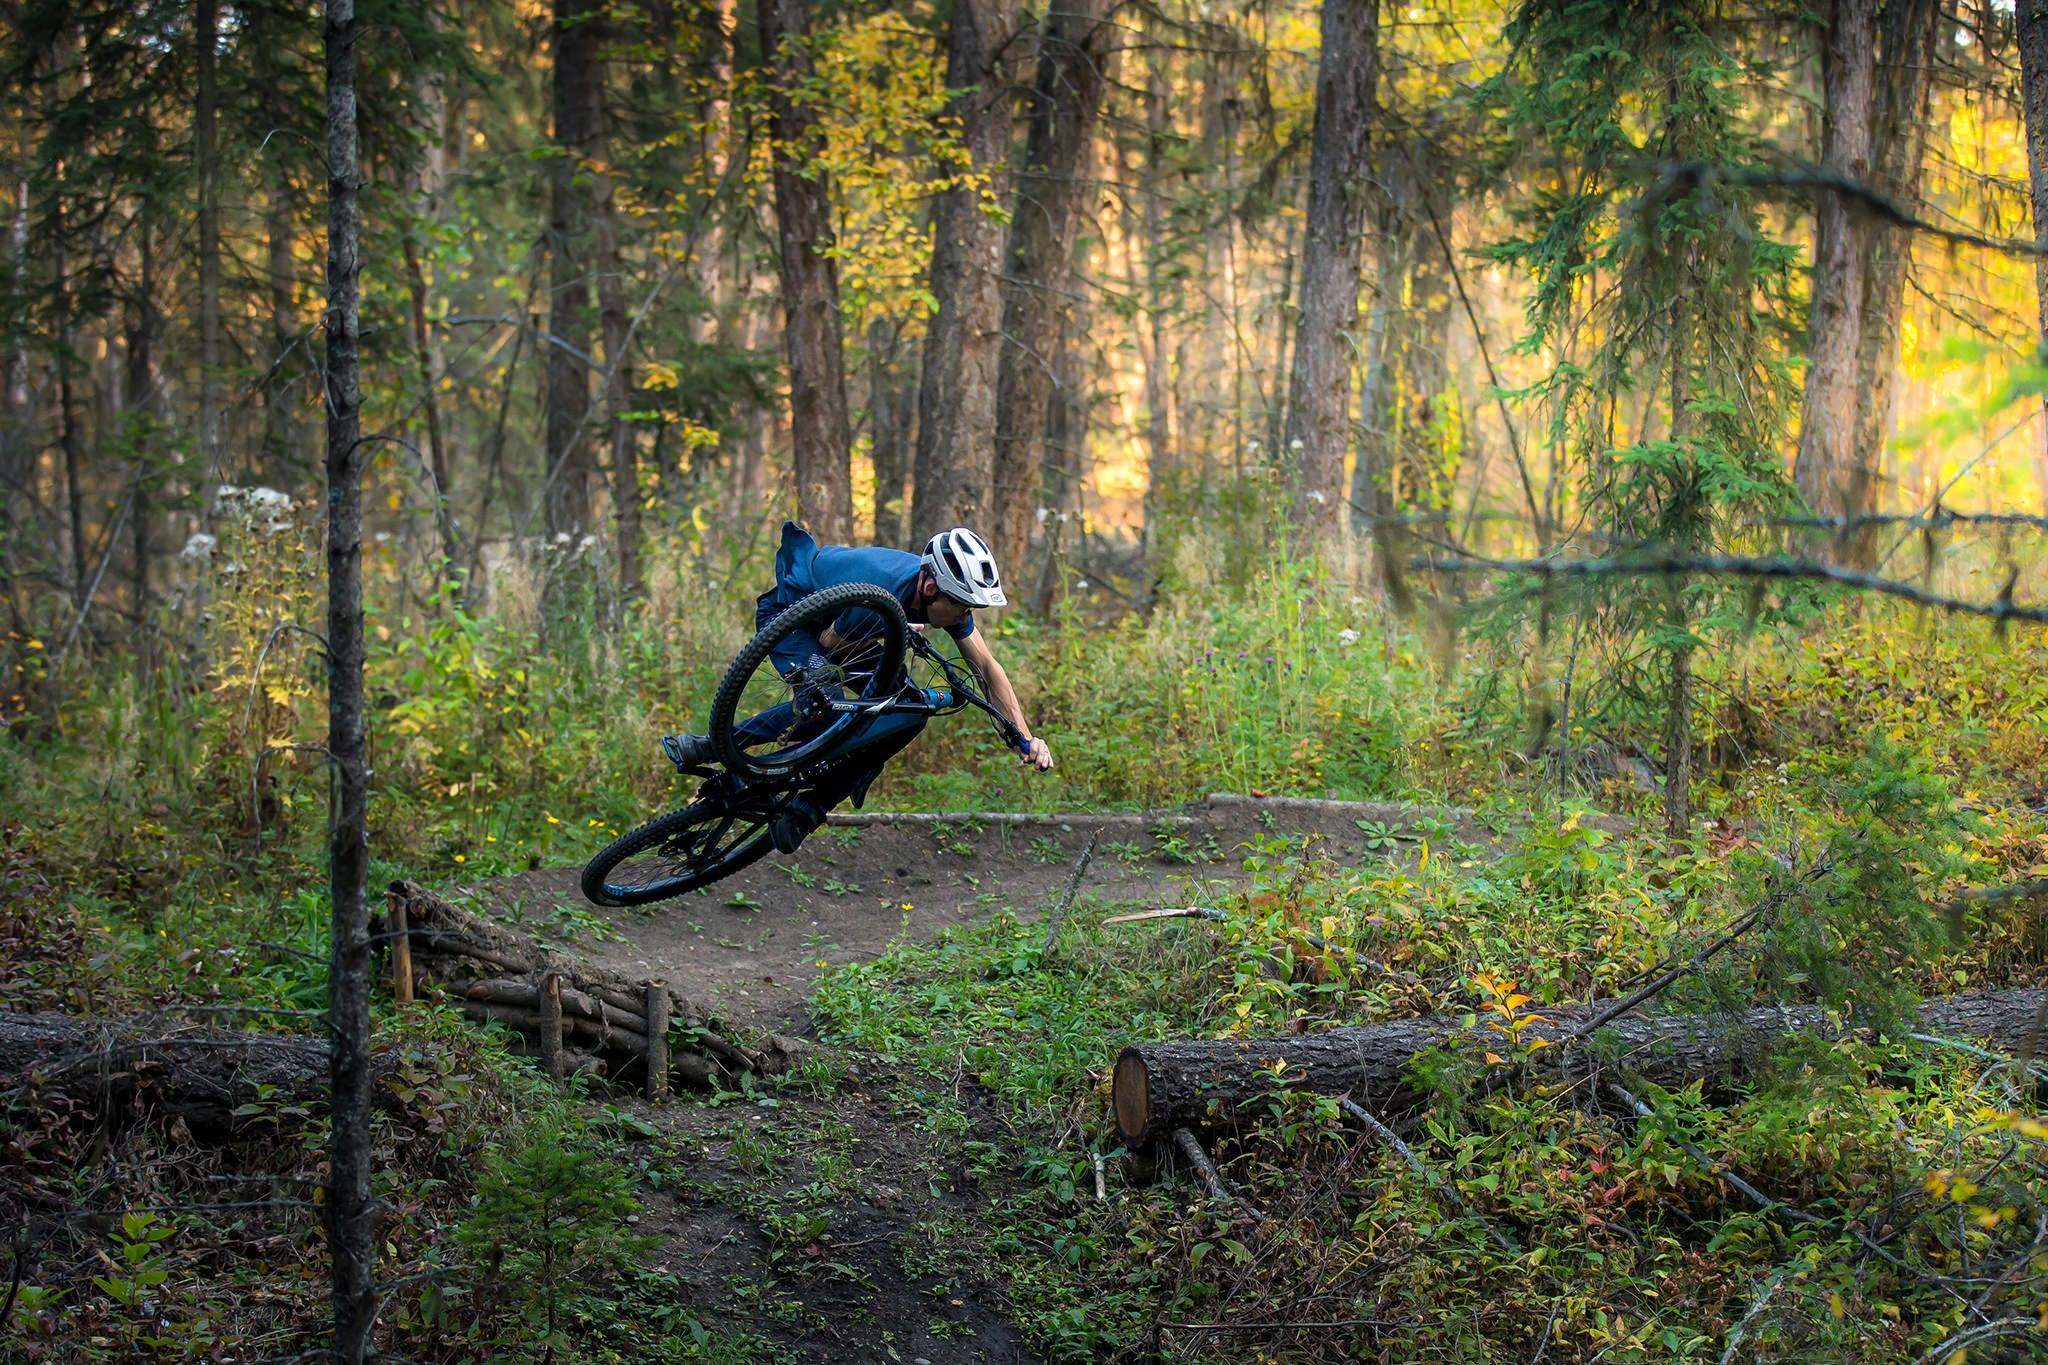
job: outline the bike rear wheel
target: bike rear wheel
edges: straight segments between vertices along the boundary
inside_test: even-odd
[[[867,716],[830,710],[830,701],[850,698],[879,702],[901,687],[908,629],[901,603],[886,589],[867,583],[847,583],[810,594],[777,615],[745,646],[726,672],[711,704],[709,734],[719,761],[736,773],[780,779],[836,754],[868,724]],[[861,635],[832,653],[824,678],[784,678],[774,654],[780,646],[816,639],[828,628],[842,623],[860,626]]]
[[[634,828],[600,852],[585,866],[581,878],[582,893],[594,904],[613,907],[637,906],[675,897],[739,871],[762,857],[772,848],[768,828],[782,802],[760,801],[738,806],[723,796],[712,795]]]

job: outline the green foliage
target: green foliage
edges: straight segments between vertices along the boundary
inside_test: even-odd
[[[592,1297],[599,1277],[627,1271],[654,1242],[632,1234],[624,1220],[638,1209],[623,1172],[591,1144],[570,1112],[551,1106],[529,1116],[504,1146],[491,1151],[478,1178],[474,1205],[455,1235],[477,1276],[469,1293],[489,1301],[469,1304],[470,1334],[482,1333],[490,1349],[511,1348],[535,1360],[575,1349],[575,1337],[569,1330],[572,1315]]]

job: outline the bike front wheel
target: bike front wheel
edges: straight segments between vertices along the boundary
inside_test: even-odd
[[[737,872],[763,857],[772,848],[768,827],[779,810],[775,804],[736,806],[723,797],[709,796],[633,829],[600,852],[585,866],[581,878],[581,892],[594,904],[611,907],[638,906],[678,896]]]
[[[901,603],[886,589],[866,583],[846,583],[808,595],[777,615],[744,647],[725,674],[710,706],[709,731],[714,752],[729,770],[752,777],[786,779],[838,754],[868,725],[869,716],[832,708],[835,701],[884,701],[901,686],[908,628]],[[821,672],[782,674],[790,652],[810,653],[829,627],[841,640]]]

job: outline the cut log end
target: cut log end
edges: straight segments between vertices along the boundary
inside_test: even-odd
[[[1115,1067],[1112,1086],[1116,1118],[1120,1134],[1129,1144],[1141,1144],[1147,1139],[1151,1116],[1147,1065],[1142,1053],[1137,1047],[1127,1047],[1119,1057]]]

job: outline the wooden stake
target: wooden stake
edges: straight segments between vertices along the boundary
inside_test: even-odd
[[[540,1051],[544,1070],[553,1078],[560,1079],[564,1076],[563,1018],[560,975],[556,972],[548,972],[542,978],[539,1001],[541,1019],[540,1038]]]
[[[1047,920],[1047,930],[1041,952],[1041,962],[1053,953],[1064,916],[1089,865],[1102,832],[1098,827],[1091,835],[1089,841],[1067,880],[1060,898]]]
[[[404,899],[394,894],[389,900],[392,939],[390,955],[394,998],[399,1003],[411,1003],[414,999],[408,916]]]
[[[645,1003],[647,1022],[646,1083],[647,1096],[651,1102],[660,1103],[667,1098],[669,1089],[667,1036],[670,1014],[670,1001],[664,982],[650,980],[645,989]]]

